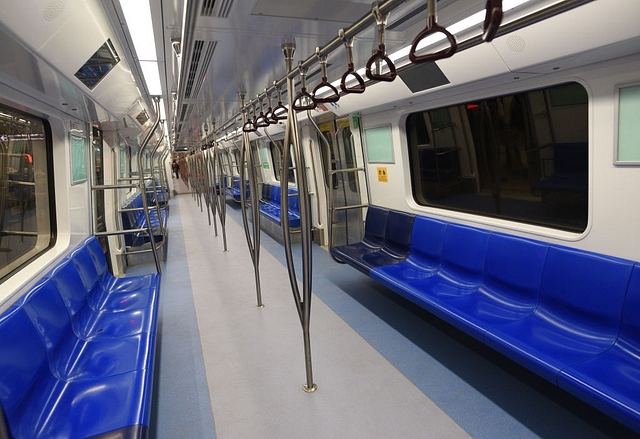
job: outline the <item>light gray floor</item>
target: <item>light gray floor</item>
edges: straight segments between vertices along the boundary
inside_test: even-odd
[[[178,197],[187,256],[187,263],[199,327],[207,378],[218,439],[233,438],[384,438],[392,437],[417,438],[465,438],[470,436],[321,301],[313,298],[311,324],[314,382],[320,387],[315,394],[307,394],[302,390],[305,374],[301,329],[285,269],[270,253],[263,251],[261,257],[263,308],[257,309],[253,269],[243,230],[235,221],[227,221],[229,253],[222,252],[222,239],[214,237],[211,229],[202,227],[207,215],[202,215],[189,197]]]

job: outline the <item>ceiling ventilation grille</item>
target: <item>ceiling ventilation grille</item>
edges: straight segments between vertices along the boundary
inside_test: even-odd
[[[195,42],[188,75],[187,80],[185,92],[185,98],[191,98],[193,86],[197,72],[198,66],[202,52],[202,48],[205,42],[201,40],[196,40]]]
[[[218,42],[213,41],[209,41],[207,45],[206,51],[201,64],[199,70],[198,76],[191,94],[193,98],[197,97],[199,93],[209,67],[212,58]]]
[[[201,40],[197,40],[195,43],[187,79],[185,90],[185,99],[195,99],[199,92],[203,83],[212,58],[217,45],[216,41],[208,41],[205,48],[205,42]]]
[[[192,109],[192,105],[190,104],[183,104],[180,117],[180,122],[183,122],[189,115]]]
[[[202,16],[210,17],[214,17],[227,18],[233,5],[234,0],[204,0],[201,12]]]

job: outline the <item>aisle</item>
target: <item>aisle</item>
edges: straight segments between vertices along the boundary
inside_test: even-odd
[[[187,256],[187,261],[200,333],[205,367],[218,439],[233,438],[465,438],[469,436],[383,357],[320,300],[313,297],[311,331],[314,379],[320,390],[313,394],[307,394],[301,389],[305,379],[301,330],[284,266],[266,250],[261,255],[262,291],[265,308],[257,309],[252,265],[242,228],[230,218],[227,222],[229,252],[222,252],[222,239],[214,237],[205,217],[189,195],[178,197]]]

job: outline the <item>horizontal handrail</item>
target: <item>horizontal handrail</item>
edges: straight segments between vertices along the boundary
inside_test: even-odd
[[[359,209],[367,207],[369,207],[369,204],[361,204],[357,205],[355,205],[343,206],[335,207],[331,210],[335,211],[338,211],[354,209]]]
[[[350,168],[331,170],[330,173],[332,175],[336,175],[334,174],[349,172],[363,171],[366,169],[363,167],[353,167],[355,168]]]

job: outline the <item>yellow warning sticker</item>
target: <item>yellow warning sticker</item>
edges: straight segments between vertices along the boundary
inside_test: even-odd
[[[387,167],[377,167],[377,171],[378,179],[379,182],[388,182],[388,178]]]

